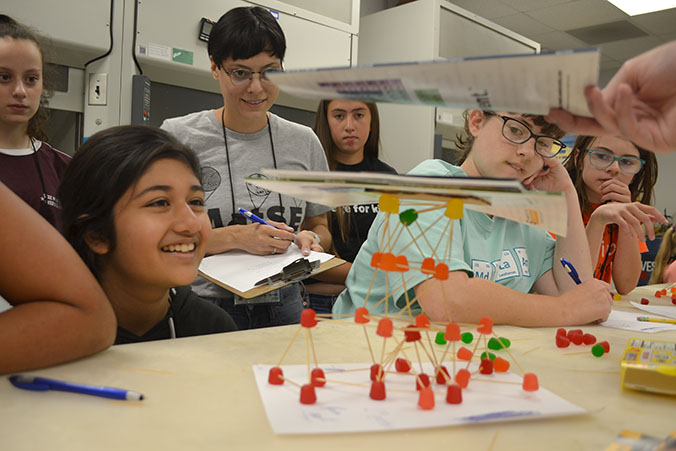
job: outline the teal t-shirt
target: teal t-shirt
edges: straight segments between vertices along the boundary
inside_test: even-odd
[[[540,229],[498,217],[490,217],[483,213],[465,209],[461,219],[452,221],[444,215],[446,209],[430,209],[434,205],[421,203],[415,204],[400,200],[400,212],[410,209],[431,211],[419,213],[417,219],[407,227],[402,226],[398,216],[379,213],[370,229],[367,240],[360,250],[346,279],[346,288],[338,298],[333,308],[333,314],[352,313],[358,307],[363,306],[368,292],[367,308],[373,313],[393,312],[405,307],[408,298],[413,299],[413,288],[432,276],[420,272],[420,267],[425,257],[433,257],[435,265],[444,262],[451,271],[464,270],[471,276],[487,279],[524,293],[530,292],[533,285],[541,276],[552,268],[555,242],[548,233]],[[427,160],[412,170],[410,175],[467,177],[466,173],[458,167],[440,160]],[[375,269],[370,265],[375,252],[391,252],[396,256],[405,255],[411,269],[404,272],[386,272]]]

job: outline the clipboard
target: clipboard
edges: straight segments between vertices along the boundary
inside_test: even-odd
[[[272,285],[268,284],[262,285],[246,291],[240,291],[217,279],[207,275],[200,270],[198,270],[199,275],[213,283],[243,298],[248,299],[276,290],[295,282],[294,281],[283,283],[276,283]],[[337,257],[331,259],[320,264],[319,268],[313,271],[306,277],[308,278],[325,271],[339,266],[347,262]]]

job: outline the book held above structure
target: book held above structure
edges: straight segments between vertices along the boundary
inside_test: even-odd
[[[598,49],[580,49],[533,54],[504,55],[448,59],[439,61],[398,63],[327,69],[296,70],[269,74],[269,79],[282,90],[296,96],[321,99],[338,98],[377,102],[486,109],[519,113],[547,114],[551,108],[563,108],[576,115],[591,116],[583,93],[586,86],[598,84],[600,53]]]
[[[517,179],[499,179],[464,177],[427,177],[370,173],[297,171],[264,169],[260,171],[265,178],[246,178],[247,182],[260,187],[311,202],[322,204],[334,208],[338,206],[377,203],[381,194],[392,194],[411,203],[421,203],[442,204],[454,198],[462,199],[466,208],[509,219],[540,228],[565,237],[567,224],[565,198],[563,194],[528,190]]]

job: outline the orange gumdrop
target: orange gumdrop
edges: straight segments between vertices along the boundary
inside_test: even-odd
[[[365,307],[358,307],[355,311],[355,323],[362,324],[368,323],[370,321],[369,312],[367,308]]]
[[[314,368],[311,373],[311,384],[316,387],[323,387],[326,383],[324,371],[320,368]]]
[[[434,259],[429,257],[423,260],[420,271],[424,274],[431,275],[435,274],[435,266]]]
[[[500,357],[496,357],[496,358],[493,363],[493,365],[495,372],[499,372],[499,373],[508,371],[510,367],[510,362]]]
[[[449,269],[447,265],[443,263],[441,263],[436,266],[435,271],[434,278],[436,279],[443,280],[447,280],[449,276]]]
[[[396,270],[398,272],[406,272],[409,270],[409,266],[408,261],[405,255],[395,256],[395,260]]]
[[[428,317],[423,313],[417,316],[416,317],[416,327],[421,329],[425,329],[430,327],[431,323]]]
[[[375,252],[372,256],[371,262],[371,266],[375,268],[380,268],[380,264],[382,259],[383,253],[381,252]]]
[[[491,334],[492,332],[493,322],[490,318],[486,317],[482,317],[479,322],[479,326],[477,329],[478,332],[482,334]]]
[[[303,404],[315,404],[317,399],[314,386],[310,384],[306,384],[301,387],[300,396],[300,402]]]
[[[471,360],[473,353],[469,349],[465,347],[461,347],[457,352],[457,358],[461,360],[467,361]]]
[[[378,324],[376,334],[382,337],[391,337],[393,334],[393,324],[391,319],[387,318],[382,318]]]
[[[540,388],[539,387],[537,376],[533,373],[528,373],[524,374],[523,384],[522,386],[524,391],[536,391]]]
[[[460,326],[456,323],[450,323],[446,325],[446,329],[444,335],[445,340],[450,341],[458,341],[461,339]]]
[[[418,404],[422,410],[429,410],[433,409],[435,405],[434,394],[433,390],[429,387],[425,387],[420,389],[419,394],[419,399]]]
[[[466,388],[470,379],[471,375],[471,373],[466,369],[460,369],[455,376],[455,382],[462,388]]]
[[[301,326],[307,328],[311,328],[317,325],[316,315],[315,311],[311,308],[307,308],[302,311],[301,316]]]
[[[389,252],[383,254],[380,263],[380,269],[387,272],[392,272],[397,271],[396,260],[394,254]]]

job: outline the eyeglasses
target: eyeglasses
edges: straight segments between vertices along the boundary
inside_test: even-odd
[[[616,160],[620,169],[624,173],[633,175],[639,172],[645,163],[646,161],[637,157],[629,156],[616,157],[612,153],[602,150],[590,150],[588,151],[590,163],[595,167],[601,169],[605,169],[611,166]]]
[[[536,153],[545,158],[550,158],[554,157],[565,149],[566,145],[561,141],[550,136],[534,134],[530,128],[524,123],[516,119],[505,116],[497,115],[504,120],[502,131],[503,136],[509,141],[516,144],[523,144],[533,137],[534,141],[534,149]]]
[[[271,82],[268,77],[268,74],[274,72],[283,70],[279,68],[274,68],[266,69],[262,71],[252,71],[244,69],[237,68],[229,72],[223,68],[223,70],[229,77],[231,81],[234,86],[239,87],[247,85],[252,81],[254,74],[259,74],[260,82],[266,84]]]

